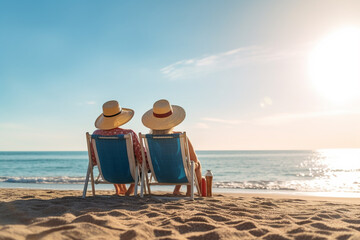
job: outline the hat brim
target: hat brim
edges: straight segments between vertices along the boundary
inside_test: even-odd
[[[113,117],[104,117],[104,115],[102,114],[96,119],[95,123],[95,127],[99,129],[106,130],[108,130],[119,127],[119,126],[123,125],[132,119],[132,118],[134,114],[134,110],[126,108],[122,108],[122,110],[120,114]]]
[[[176,105],[172,105],[173,112],[170,116],[163,118],[159,118],[154,116],[153,113],[153,109],[151,109],[145,113],[142,117],[142,123],[147,127],[154,130],[163,130],[172,128],[178,125],[184,120],[186,115],[185,110],[181,107]]]

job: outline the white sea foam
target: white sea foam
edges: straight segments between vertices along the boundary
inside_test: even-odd
[[[315,179],[311,180],[306,180],[278,181],[249,181],[239,182],[235,181],[231,182],[215,182],[214,185],[215,188],[233,189],[240,189],[263,190],[285,190],[289,191],[312,192],[349,192],[360,193],[360,183],[351,181],[347,183],[343,181],[338,181],[335,179]]]
[[[0,182],[15,183],[35,183],[52,184],[56,183],[57,184],[77,184],[84,183],[85,179],[84,177],[70,177],[64,176],[66,177],[0,177]]]
[[[360,193],[360,150],[324,150],[314,151],[310,150],[298,151],[198,151],[198,157],[202,165],[203,173],[207,169],[211,169],[214,175],[214,189],[223,190],[228,189],[234,191],[258,190],[273,191],[282,190],[290,192],[349,192]],[[60,188],[81,188],[84,182],[88,164],[88,152],[0,152],[0,187],[24,187],[35,188],[39,186],[43,187]],[[94,168],[94,175],[98,175],[97,168]]]

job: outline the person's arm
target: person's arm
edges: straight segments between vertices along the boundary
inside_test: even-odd
[[[188,138],[189,153],[190,155],[190,160],[191,160],[197,163],[199,162],[197,156],[193,147],[192,144]]]
[[[187,136],[187,139],[188,143],[190,158],[190,160],[194,161],[195,163],[199,163],[200,165],[200,162],[199,162],[196,154],[191,142]],[[183,132],[174,131],[176,132],[172,132],[175,133],[181,133]]]

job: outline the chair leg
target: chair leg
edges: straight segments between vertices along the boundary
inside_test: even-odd
[[[146,172],[146,180],[148,192],[149,195],[151,195],[150,184],[149,177],[148,179],[148,175]]]
[[[195,162],[191,161],[191,200],[194,200],[194,163]]]
[[[138,172],[138,168],[136,165],[135,174],[135,187],[134,196],[137,196],[138,186],[139,175]]]
[[[95,185],[94,180],[93,167],[90,168],[92,168],[90,173],[91,177],[91,181],[92,189],[93,196],[95,196]]]
[[[144,193],[144,182],[145,166],[145,159],[142,163],[141,174],[141,184],[140,197],[143,197]]]
[[[90,173],[91,170],[90,169],[91,167],[89,163],[88,168],[85,181],[84,186],[83,192],[83,196],[81,197],[85,198],[86,196],[88,184]]]

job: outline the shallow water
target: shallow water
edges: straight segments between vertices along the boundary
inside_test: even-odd
[[[360,149],[332,149],[327,150],[279,151],[197,151],[198,157],[202,164],[204,175],[207,169],[211,169],[214,175],[214,191],[236,192],[273,191],[289,193],[293,192],[314,193],[335,193],[360,194]],[[60,189],[81,189],[84,182],[88,160],[87,152],[0,152],[0,187],[14,187]],[[112,189],[112,185],[101,185],[100,189]]]

